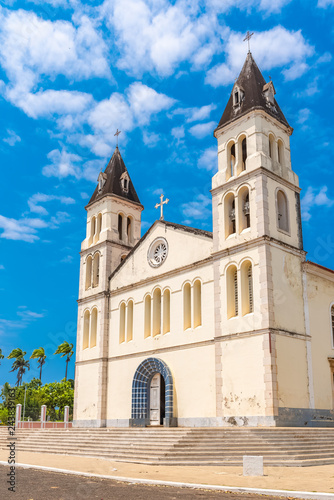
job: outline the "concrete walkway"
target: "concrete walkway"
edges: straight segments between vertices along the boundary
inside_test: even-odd
[[[114,462],[103,459],[26,452],[16,450],[16,463],[50,467],[65,470],[126,478],[135,478],[143,480],[154,480],[175,482],[248,488],[263,489],[329,493],[334,495],[334,465],[307,467],[265,467],[263,477],[244,477],[242,473],[242,467],[198,466],[165,466],[136,464],[120,462]],[[0,450],[0,461],[7,462],[8,456],[7,450]]]

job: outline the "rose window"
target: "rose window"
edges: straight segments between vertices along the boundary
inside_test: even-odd
[[[168,245],[167,241],[163,238],[159,238],[155,240],[154,240],[150,246],[148,253],[148,260],[149,264],[153,267],[158,267],[163,264],[163,263],[166,259],[168,254]]]

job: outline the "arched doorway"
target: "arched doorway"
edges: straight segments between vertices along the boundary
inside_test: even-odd
[[[130,426],[163,425],[169,427],[176,426],[176,418],[173,417],[173,381],[170,369],[165,362],[157,358],[148,358],[139,365],[134,375],[132,386],[132,408]]]

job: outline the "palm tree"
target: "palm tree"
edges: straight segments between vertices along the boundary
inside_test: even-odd
[[[4,355],[2,354],[2,350],[0,347],[0,366],[1,364],[1,360],[4,359]]]
[[[26,354],[26,352],[19,348],[16,348],[15,350],[14,348],[8,356],[7,359],[11,359],[15,358],[15,359],[21,356],[27,355]]]
[[[68,363],[69,363],[71,357],[74,353],[73,349],[73,345],[72,342],[70,345],[67,341],[65,341],[61,344],[60,344],[54,354],[61,354],[61,357],[67,356],[66,361],[66,367],[65,376],[65,380],[67,380]]]
[[[19,386],[21,385],[23,376],[26,371],[26,369],[30,370],[30,365],[28,360],[25,360],[23,356],[18,356],[13,363],[11,372],[18,370],[17,377],[17,381],[16,385]]]
[[[30,355],[30,359],[37,359],[38,361],[38,365],[40,369],[40,376],[39,378],[41,382],[42,372],[42,368],[45,363],[45,361],[46,357],[44,348],[40,347],[40,348],[34,350],[31,356]]]

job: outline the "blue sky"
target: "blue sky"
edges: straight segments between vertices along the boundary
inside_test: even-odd
[[[241,69],[248,50],[243,40],[247,29],[255,32],[251,42],[252,53],[265,78],[272,77],[277,92],[276,98],[294,131],[291,140],[292,166],[300,178],[305,248],[309,259],[334,269],[334,233],[333,224],[334,200],[332,127],[334,77],[332,56],[334,35],[333,24],[334,0],[175,0],[106,0],[102,2],[82,2],[74,0],[25,1],[3,0],[0,4],[0,135],[1,179],[0,236],[0,346],[6,356],[12,348],[21,347],[30,355],[34,348],[45,346],[48,356],[43,376],[45,383],[63,378],[66,363],[52,354],[63,339],[75,343],[80,242],[85,238],[86,204],[95,187],[100,168],[105,167],[115,147],[115,132],[118,127],[122,132],[119,138],[120,150],[145,210],[143,214],[143,233],[159,215],[154,207],[162,190],[170,200],[165,212],[165,219],[211,230],[210,185],[217,167],[216,142],[212,133],[222,114],[234,81]],[[3,359],[0,369],[0,382],[15,382],[15,375],[8,373],[12,362]],[[26,380],[38,375],[37,364],[33,359]],[[69,376],[74,377],[74,356],[69,366]]]

